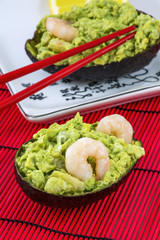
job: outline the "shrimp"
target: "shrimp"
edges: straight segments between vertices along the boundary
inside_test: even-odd
[[[51,17],[46,20],[46,27],[48,31],[52,33],[55,37],[62,39],[68,42],[72,42],[72,41],[75,37],[77,32],[75,28],[71,26],[64,20],[63,20],[56,18]]]
[[[98,180],[102,178],[106,172],[107,171],[108,171],[110,167],[110,163],[107,149],[104,144],[96,140],[86,137],[84,137],[79,139],[71,145],[69,147],[66,152],[65,159],[65,163],[67,171],[73,176],[76,177],[81,180],[84,181],[88,180],[92,175],[93,171],[91,165],[87,162],[87,158],[90,157],[94,157],[96,161],[96,179]]]
[[[113,133],[117,138],[121,138],[124,139],[129,145],[132,141],[133,135],[133,129],[130,123],[122,116],[118,114],[114,114],[105,117],[101,119],[97,126],[96,131],[102,132],[108,134],[109,134]]]

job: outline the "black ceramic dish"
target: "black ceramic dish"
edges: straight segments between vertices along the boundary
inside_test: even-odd
[[[34,187],[24,180],[24,179],[20,173],[16,164],[16,162],[14,162],[14,167],[16,179],[23,192],[30,198],[34,201],[40,204],[51,207],[56,208],[69,208],[78,207],[90,204],[104,198],[110,194],[118,189],[118,187],[126,181],[129,175],[130,175],[136,164],[136,162],[134,165],[119,181],[113,184],[109,187],[93,192],[81,195],[73,196],[66,196],[50,194],[46,192],[40,190]],[[18,157],[22,150],[22,145],[17,152],[15,158]],[[27,142],[23,144],[25,144],[32,140],[32,139]]]
[[[159,42],[149,48],[145,51],[141,53],[134,55],[136,56],[126,58],[119,62],[113,62],[110,64],[106,64],[103,66],[99,65],[90,67],[84,67],[69,75],[67,78],[75,80],[83,81],[90,80],[94,81],[97,80],[101,80],[105,79],[106,80],[110,78],[119,77],[125,74],[137,71],[148,65],[157,54],[160,48],[160,40],[159,38]],[[62,69],[67,66],[59,66],[51,65],[45,68],[44,69],[44,70],[52,74]],[[25,45],[25,49],[26,53],[33,63],[34,62],[38,61],[26,48],[26,43]],[[31,39],[27,40],[27,42],[33,41],[34,38],[35,40],[36,33],[35,31],[34,37]],[[141,10],[137,12],[141,13]]]

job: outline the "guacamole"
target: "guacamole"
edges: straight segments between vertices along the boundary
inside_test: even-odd
[[[64,12],[63,14],[55,15],[48,15],[43,18],[38,25],[34,39],[27,42],[26,47],[29,52],[36,58],[39,60],[49,57],[61,52],[65,51],[83,44],[127,27],[135,24],[137,33],[136,33],[135,37],[117,48],[107,53],[91,62],[86,66],[105,65],[106,63],[119,62],[125,58],[134,56],[135,54],[143,52],[151,46],[160,41],[160,22],[148,15],[141,13],[139,15],[135,8],[129,3],[124,3],[120,4],[114,1],[108,0],[92,0],[83,7],[76,6],[72,6],[70,12]],[[61,39],[54,37],[46,28],[46,20],[50,17],[54,17],[62,19],[68,22],[72,26],[78,30],[76,36],[71,42],[67,42]],[[54,64],[57,65],[69,65],[83,58],[113,42],[115,40],[110,40],[110,41],[66,59]]]
[[[33,139],[22,146],[21,150],[17,152],[16,159],[16,165],[21,175],[25,181],[29,182],[32,186],[48,193],[62,195],[79,195],[99,190],[112,185],[118,181],[129,171],[139,158],[145,154],[140,141],[133,140],[131,144],[127,144],[123,139],[119,139],[112,135],[109,135],[96,131],[96,129],[98,122],[92,124],[84,123],[82,118],[78,112],[75,117],[64,124],[53,123],[48,129],[42,129],[33,135]],[[94,157],[89,157],[87,160],[91,165],[93,169],[93,176],[86,181],[82,181],[68,173],[65,167],[65,152],[69,146],[82,137],[88,137],[102,142],[106,147],[108,152],[110,164],[110,169],[105,174],[101,180],[96,180],[95,175],[95,161]]]

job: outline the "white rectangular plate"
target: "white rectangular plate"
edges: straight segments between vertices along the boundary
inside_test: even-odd
[[[82,113],[101,109],[117,105],[158,95],[160,92],[160,52],[155,59],[146,67],[137,72],[118,78],[110,79],[110,81],[105,80],[98,82],[98,80],[94,82],[82,82],[67,80],[61,80],[26,99],[20,102],[18,106],[21,112],[27,120],[34,122],[50,122],[56,119],[60,119],[64,117],[73,115],[78,111]],[[0,0],[0,7],[1,11],[0,18],[0,35],[0,66],[2,73],[5,73],[29,64],[31,63],[25,52],[24,47],[26,40],[32,37],[38,23],[43,16],[49,13],[48,1],[40,0]],[[42,70],[36,72],[15,80],[7,84],[11,93],[14,94],[50,75]],[[147,4],[145,0],[140,1],[136,0],[131,2],[136,8],[152,15],[156,18],[159,18],[158,13],[158,9],[160,9],[160,4],[159,0],[155,0]]]

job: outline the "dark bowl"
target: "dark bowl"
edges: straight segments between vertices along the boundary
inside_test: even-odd
[[[34,187],[30,184],[24,180],[24,179],[20,173],[16,164],[16,162],[14,162],[14,166],[15,174],[16,179],[23,192],[31,199],[36,202],[43,205],[54,208],[71,208],[84,206],[92,203],[104,198],[117,190],[119,186],[125,182],[131,173],[134,168],[136,164],[136,162],[133,166],[119,181],[113,184],[109,187],[93,192],[81,195],[71,196],[58,195],[50,194],[46,192],[40,190]],[[15,159],[18,157],[22,150],[23,144],[19,149],[16,154]],[[32,139],[25,143],[24,144],[34,140],[32,140]]]
[[[104,66],[99,65],[95,66],[88,67],[84,67],[78,70],[66,77],[67,79],[83,81],[90,80],[94,81],[97,80],[106,80],[110,78],[117,77],[119,77],[125,74],[131,73],[139,70],[148,65],[157,54],[160,48],[160,40],[159,38],[159,42],[149,48],[145,51],[141,53],[139,53],[132,57],[125,58],[119,62],[113,62],[109,64],[105,64]],[[44,68],[44,70],[52,74],[62,69],[67,66],[59,66],[51,65],[49,66]],[[33,41],[36,35],[36,31],[32,39],[29,39],[26,41],[25,48],[26,53],[32,62],[35,62],[40,61],[34,57],[26,48],[27,41],[28,42]],[[143,12],[139,11],[137,12],[141,13]]]

